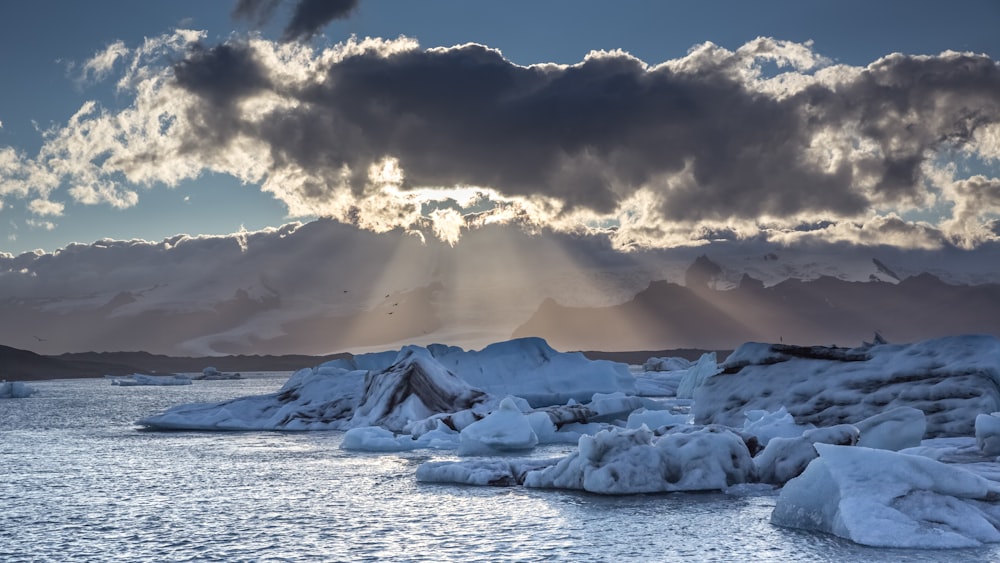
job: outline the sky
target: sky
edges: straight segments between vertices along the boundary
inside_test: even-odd
[[[577,2],[350,1],[319,3],[263,0],[242,2],[41,1],[4,3],[0,10],[0,72],[9,77],[0,95],[0,251],[13,254],[105,239],[158,241],[176,234],[225,234],[329,216],[377,231],[398,227],[453,241],[477,222],[496,221],[567,231],[615,226],[617,247],[672,247],[720,236],[814,237],[841,240],[883,239],[890,230],[898,245],[923,246],[949,242],[971,248],[994,237],[1000,198],[997,100],[1000,5],[993,1],[843,2]]]
[[[434,310],[437,326],[423,329],[421,308],[411,310],[412,325],[398,336],[500,338],[526,319],[546,296],[588,306],[621,302],[656,279],[682,280],[685,266],[702,253],[719,260],[731,279],[750,269],[770,283],[795,275],[869,279],[874,257],[901,273],[962,271],[961,282],[1000,281],[1000,4],[993,0],[885,2],[855,1],[550,1],[238,0],[161,2],[40,0],[0,2],[0,314],[30,322],[35,332],[13,331],[14,345],[52,352],[102,348],[94,341],[60,342],[48,337],[63,325],[63,337],[107,319],[166,311],[193,315],[172,330],[179,335],[205,323],[193,311],[229,311],[229,325],[185,341],[183,351],[253,350],[253,343],[310,331],[306,318],[364,315],[365,346],[389,329],[368,317],[406,295]],[[178,343],[160,342],[148,349],[176,352]],[[115,334],[132,338],[137,321]]]

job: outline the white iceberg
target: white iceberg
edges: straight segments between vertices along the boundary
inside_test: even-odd
[[[413,421],[427,418],[438,413],[467,409],[488,399],[485,393],[470,386],[450,373],[430,357],[425,348],[407,347],[400,352],[396,363],[381,372],[349,371],[334,367],[301,370],[293,375],[279,392],[261,396],[236,399],[216,404],[197,404],[174,407],[161,414],[141,419],[138,424],[154,429],[246,430],[340,430],[368,426],[380,426],[392,432],[401,432]]]
[[[279,393],[212,404],[181,405],[137,422],[151,429],[245,430],[342,430],[377,425],[396,433],[415,432],[417,436],[434,428],[438,419],[458,431],[482,417],[498,404],[498,397],[512,395],[552,406],[569,400],[594,398],[599,391],[614,397],[591,401],[607,405],[581,410],[562,419],[553,417],[554,425],[595,421],[595,417],[617,415],[623,419],[642,403],[637,397],[626,397],[624,392],[634,392],[634,381],[625,364],[588,360],[580,353],[565,354],[554,351],[541,339],[527,338],[491,345],[480,352],[466,352],[458,348],[435,345],[427,347],[407,346],[394,355],[394,361],[385,367],[387,353],[361,355],[349,360],[338,360],[296,372]]]
[[[813,425],[798,425],[792,417],[783,406],[773,413],[766,410],[750,410],[745,413],[746,419],[743,425],[743,431],[756,436],[762,446],[766,446],[773,437],[792,438],[800,436],[806,431],[815,428]]]
[[[691,415],[686,413],[676,413],[668,409],[656,409],[654,410],[643,407],[629,414],[626,423],[626,428],[635,429],[644,425],[652,429],[657,429],[666,426],[673,426],[681,424],[689,424],[693,421]]]
[[[494,455],[507,452],[529,450],[533,448],[539,443],[539,439],[527,417],[521,411],[509,396],[501,402],[498,408],[482,419],[462,429],[460,434],[459,455]]]
[[[574,489],[603,494],[625,494],[685,491],[721,490],[731,485],[754,481],[755,468],[746,444],[740,436],[728,429],[717,426],[675,428],[660,437],[645,426],[636,429],[615,428],[580,438],[577,450],[554,465],[526,473],[523,484],[529,487]]]
[[[642,367],[645,372],[675,372],[689,369],[693,365],[691,361],[680,357],[650,357],[644,363]]]
[[[418,437],[406,434],[397,434],[384,428],[376,426],[370,426],[354,428],[347,430],[340,445],[340,449],[374,452],[385,452],[406,451],[425,448],[432,449],[454,450],[458,448],[459,438],[458,433],[439,422],[437,428]]]
[[[192,381],[190,377],[179,375],[149,375],[136,373],[128,376],[117,377],[113,376],[108,377],[112,385],[121,386],[163,386],[186,385],[191,385]]]
[[[602,360],[589,360],[580,352],[565,353],[554,350],[542,338],[521,338],[489,345],[480,351],[464,351],[460,348],[435,345],[427,347],[435,359],[466,382],[493,395],[502,396],[512,395],[526,399],[533,407],[562,404],[570,400],[587,401],[596,393],[618,393],[635,394],[635,381],[626,364]]]
[[[859,447],[815,444],[819,455],[800,476],[788,482],[779,494],[772,516],[772,524],[826,532],[869,546],[908,548],[958,548],[1000,542],[1000,485],[964,469],[920,456]]]
[[[920,445],[926,431],[926,417],[921,410],[910,407],[897,407],[854,423],[860,432],[860,436],[857,446],[897,451]]]
[[[696,389],[693,411],[696,424],[740,425],[745,412],[751,410],[774,411],[784,406],[799,424],[813,424],[819,427],[856,422],[897,407],[912,407],[926,413],[926,437],[967,436],[973,435],[975,415],[1000,410],[1000,339],[985,335],[968,335],[935,339],[908,345],[877,345],[854,349],[750,343],[740,346],[722,365],[722,372],[705,380],[704,384]]]
[[[717,363],[717,356],[715,352],[709,352],[703,354],[695,364],[688,369],[681,380],[677,389],[676,396],[679,398],[691,399],[696,389],[704,385],[709,378],[719,373],[720,369]]]
[[[35,393],[35,389],[32,387],[22,382],[9,382],[5,380],[0,381],[0,399],[11,398],[26,398]]]
[[[821,443],[850,446],[857,444],[860,432],[855,426],[847,424],[810,430],[797,437],[776,437],[769,441],[764,449],[754,457],[758,478],[761,482],[777,485],[782,485],[803,472],[813,459],[819,456],[813,444]]]
[[[416,480],[420,482],[437,483],[447,483],[482,486],[511,486],[524,484],[525,474],[556,464],[557,459],[534,459],[510,458],[508,459],[484,459],[456,462],[442,461],[422,463],[416,470]]]
[[[200,380],[234,380],[243,378],[239,372],[222,372],[216,368],[211,366],[208,366],[202,369],[202,373],[191,378],[193,379]]]
[[[975,421],[975,436],[977,445],[984,454],[992,456],[1000,456],[1000,411],[988,414],[978,414]]]

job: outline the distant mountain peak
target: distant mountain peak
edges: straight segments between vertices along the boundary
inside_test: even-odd
[[[901,281],[901,278],[892,270],[888,267],[882,262],[876,258],[872,258],[872,263],[877,267],[878,272],[886,275],[897,281]]]

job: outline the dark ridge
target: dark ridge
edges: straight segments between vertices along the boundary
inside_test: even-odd
[[[688,348],[673,349],[646,351],[582,351],[583,356],[591,360],[606,360],[634,365],[643,365],[649,358],[678,357],[692,361],[696,361],[705,353],[714,351],[721,363],[733,350],[712,350]]]
[[[350,358],[346,353],[323,356],[292,355],[274,356],[251,356],[245,355],[217,357],[174,357],[138,352],[73,353],[56,356],[44,356],[28,351],[0,345],[0,379],[15,381],[73,378],[102,377],[106,375],[126,375],[134,373],[197,373],[207,366],[212,366],[222,371],[239,372],[268,371],[292,371],[316,365],[330,360]]]

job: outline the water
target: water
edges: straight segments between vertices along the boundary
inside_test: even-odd
[[[236,381],[198,381],[182,387],[116,387],[101,379],[35,382],[35,397],[0,401],[0,561],[775,561],[1000,561],[1000,547],[944,551],[891,550],[860,547],[835,537],[775,527],[769,523],[774,495],[681,494],[610,497],[560,491],[417,484],[413,473],[423,461],[455,458],[450,453],[426,451],[395,454],[360,454],[339,450],[340,433],[158,433],[137,431],[134,420],[179,403],[208,402],[277,390],[288,374],[267,374]],[[570,451],[562,446],[537,452],[546,457]]]

